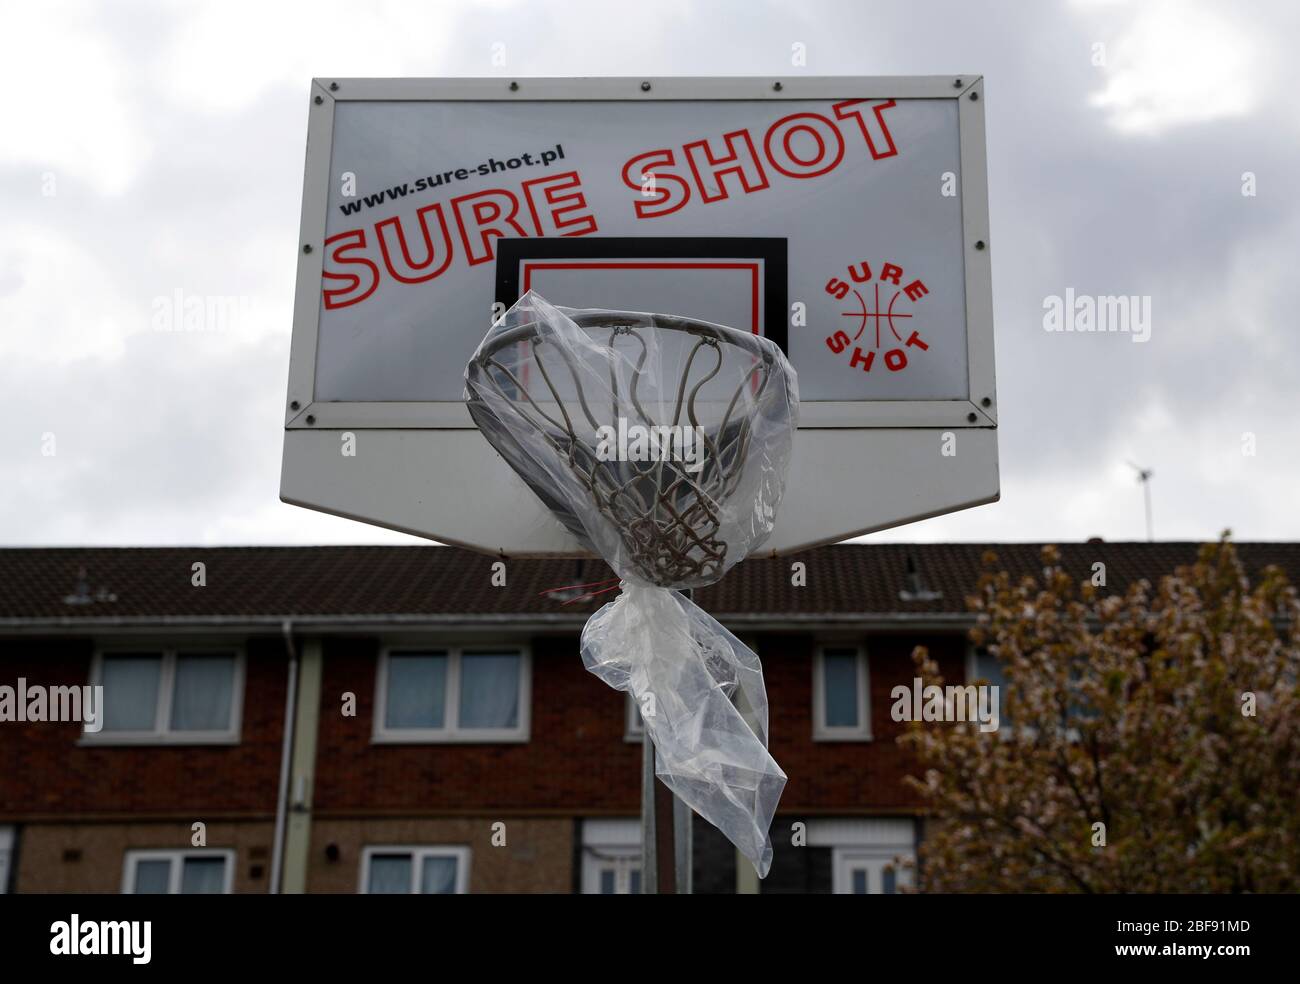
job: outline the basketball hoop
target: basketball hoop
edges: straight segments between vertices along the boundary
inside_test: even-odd
[[[583,658],[589,669],[616,689],[632,692],[656,748],[656,772],[678,796],[722,830],[765,875],[772,856],[768,829],[786,777],[766,750],[767,704],[758,657],[677,590],[711,584],[763,542],[771,531],[785,484],[798,408],[796,375],[778,346],[766,339],[718,325],[665,315],[558,309],[530,291],[492,328],[465,370],[466,403],[479,430],[576,538],[611,564],[622,580],[622,594],[591,617],[582,635]]]
[[[469,388],[488,390],[566,464],[586,494],[588,503],[617,529],[634,570],[650,584],[681,589],[714,582],[728,567],[728,543],[720,536],[724,506],[735,493],[745,467],[753,426],[752,415],[737,412],[747,388],[752,407],[786,398],[772,381],[779,350],[755,336],[720,326],[668,316],[619,312],[571,312],[570,321],[606,349],[611,366],[630,365],[630,379],[624,387],[616,370],[611,370],[607,392],[611,420],[599,422],[586,395],[581,369],[565,344],[549,341],[540,321],[492,334],[469,365]],[[639,397],[648,385],[649,336],[670,332],[691,339],[667,420],[656,422]],[[657,442],[660,451],[639,461],[599,454],[601,431],[629,417],[645,430],[650,451]],[[747,360],[751,367],[734,387],[715,429],[701,422],[700,391],[721,372],[724,362]],[[664,450],[661,434],[684,425],[703,435],[697,469]],[[573,503],[538,487],[534,472],[519,472],[569,528],[590,543]],[[496,445],[501,428],[486,399],[470,397],[469,409],[477,425]],[[557,363],[563,364],[574,387],[567,395],[552,375]],[[540,378],[531,387],[520,379],[520,361]],[[575,399],[582,416],[570,414],[565,398]]]

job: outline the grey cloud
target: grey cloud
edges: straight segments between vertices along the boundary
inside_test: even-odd
[[[1141,498],[1122,462],[1127,454],[1155,467],[1158,535],[1203,538],[1230,524],[1245,538],[1296,538],[1294,447],[1297,283],[1286,257],[1300,256],[1299,129],[1291,95],[1264,83],[1254,111],[1234,118],[1173,126],[1156,135],[1118,132],[1089,100],[1106,79],[1088,60],[1094,39],[1114,43],[1132,24],[1132,7],[1042,3],[734,3],[643,6],[610,17],[608,4],[457,6],[444,56],[423,74],[787,74],[792,42],[807,44],[809,74],[920,74],[975,71],[986,75],[1003,503],[889,532],[887,538],[1019,539],[1141,536]],[[398,541],[411,538],[283,506],[275,502],[305,132],[307,83],[270,82],[249,105],[230,111],[192,108],[170,97],[147,68],[173,39],[181,13],[141,3],[94,23],[119,58],[120,87],[149,151],[124,193],[107,196],[75,173],[60,174],[57,198],[40,196],[40,164],[0,164],[5,230],[37,229],[93,258],[108,287],[57,279],[34,297],[25,272],[36,247],[0,231],[0,306],[19,297],[61,324],[4,325],[0,382],[0,543],[89,543]],[[1151,341],[1045,333],[1042,300],[1068,287],[1087,293],[1152,295],[1156,322]],[[249,298],[255,317],[236,334],[175,335],[149,331],[152,299],[176,291]],[[1300,36],[1287,3],[1255,4],[1246,18],[1231,4],[1211,4],[1271,58]],[[1259,456],[1244,459],[1236,449],[1243,429],[1259,434]],[[1238,184],[1245,169],[1258,174],[1259,197],[1242,198]],[[57,433],[59,456],[40,457],[40,435]],[[508,68],[488,62],[496,41],[507,44]],[[94,332],[117,331],[121,344],[105,347]],[[355,45],[383,45],[383,38],[358,36]],[[64,324],[75,309],[85,324]]]

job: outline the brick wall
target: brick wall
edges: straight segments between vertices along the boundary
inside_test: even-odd
[[[640,747],[624,741],[624,698],[588,673],[580,660],[575,636],[544,636],[531,639],[532,666],[531,737],[527,744],[373,744],[372,737],[378,639],[332,639],[325,642],[315,808],[321,815],[335,811],[459,811],[489,807],[509,811],[547,811],[563,814],[630,813],[639,810]],[[343,717],[340,711],[342,693],[357,694],[357,717]]]
[[[624,698],[584,670],[573,633],[527,639],[532,655],[531,737],[527,744],[388,745],[371,743],[379,638],[341,636],[325,640],[308,891],[355,892],[362,846],[386,843],[452,843],[472,846],[472,891],[569,891],[573,884],[575,816],[635,816],[640,810],[640,746],[624,741]],[[192,821],[208,821],[210,846],[240,845],[236,890],[265,891],[279,768],[286,665],[279,638],[248,640],[241,741],[237,746],[85,747],[77,724],[0,723],[0,822],[20,824],[21,842],[15,888],[20,891],[118,891],[125,847],[187,846]],[[894,740],[906,726],[890,720],[891,688],[913,680],[912,648],[925,643],[950,681],[964,677],[965,639],[959,634],[925,637],[907,633],[858,637],[869,653],[872,742],[826,742],[813,740],[813,655],[819,638],[811,633],[765,633],[752,639],[763,661],[771,707],[772,752],[790,777],[773,834],[779,854],[765,890],[798,890],[801,884],[827,885],[823,862],[808,851],[784,857],[790,822],[821,816],[909,813],[921,804],[901,781],[916,766]],[[93,647],[90,639],[0,641],[0,683],[80,685],[88,681]],[[697,828],[697,856],[701,891],[734,891],[734,851],[713,832]],[[490,846],[491,823],[508,822],[508,848]],[[341,716],[341,694],[350,691],[357,696],[357,717]],[[340,848],[338,862],[324,856],[329,842]]]
[[[326,639],[315,809],[320,813],[467,811],[481,808],[595,815],[635,813],[639,807],[639,747],[624,741],[624,700],[585,670],[578,655],[576,636],[534,637],[530,741],[525,744],[384,745],[371,743],[378,638]],[[24,820],[81,814],[270,815],[275,811],[286,667],[278,638],[248,641],[241,741],[237,746],[85,747],[76,724],[0,724],[0,820]],[[962,678],[965,644],[961,636],[876,635],[868,638],[873,736],[872,742],[824,742],[812,740],[813,634],[770,634],[757,637],[770,695],[773,753],[791,778],[781,804],[785,812],[906,811],[918,805],[901,780],[914,766],[894,740],[905,726],[890,719],[891,688],[912,680],[911,648],[928,644],[948,679]],[[88,680],[93,647],[89,640],[32,640],[6,643],[0,662],[0,682],[78,686]],[[340,711],[344,691],[357,694],[357,717],[343,717]]]
[[[469,893],[566,893],[572,890],[575,822],[567,818],[501,818],[486,814],[475,818],[323,820],[314,825],[308,865],[307,893],[356,893],[360,881],[362,850],[368,846],[462,846],[470,848]],[[494,846],[492,825],[499,821],[505,822],[505,845]]]
[[[919,806],[919,799],[903,785],[903,776],[915,771],[914,759],[894,741],[907,725],[891,720],[891,689],[900,684],[910,685],[916,672],[910,656],[916,645],[926,645],[947,680],[962,680],[964,672],[965,644],[962,636],[874,635],[865,639],[869,670],[872,741],[814,741],[813,736],[813,657],[817,642],[811,634],[759,636],[757,650],[762,660],[770,707],[772,753],[789,778],[781,803],[782,812],[907,812]]]
[[[169,823],[59,823],[27,824],[21,829],[15,890],[20,893],[120,893],[127,849],[191,848],[192,831],[188,821]],[[266,893],[269,885],[273,824],[268,822],[208,822],[206,847],[236,849],[233,885],[235,893]]]
[[[51,818],[76,814],[189,815],[271,816],[275,809],[280,759],[287,669],[281,640],[264,637],[247,641],[241,739],[238,745],[203,746],[167,745],[95,747],[80,744],[81,726],[75,723],[0,723],[0,820]],[[15,686],[19,677],[26,677],[28,685],[81,686],[88,684],[94,647],[90,640],[24,639],[0,641],[0,684]]]
[[[532,652],[531,738],[527,744],[372,744],[378,638],[326,639],[315,804],[318,813],[388,811],[541,810],[592,815],[636,812],[639,808],[639,747],[624,741],[624,699],[586,671],[578,654],[576,636],[538,636],[528,641]],[[919,801],[901,782],[914,768],[911,757],[894,743],[906,726],[890,719],[891,689],[898,684],[910,685],[915,672],[910,655],[916,644],[927,644],[947,679],[960,680],[964,673],[965,643],[961,636],[876,635],[867,639],[873,742],[825,742],[812,740],[812,662],[816,641],[811,634],[768,634],[757,637],[769,695],[773,753],[790,777],[781,808],[790,811],[910,811]],[[357,717],[343,717],[341,698],[346,691],[357,694]]]

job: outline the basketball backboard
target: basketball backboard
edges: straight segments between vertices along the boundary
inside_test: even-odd
[[[975,76],[917,78],[316,80],[312,90],[281,491],[284,501],[507,556],[578,552],[577,543],[477,432],[462,402],[463,369],[493,320],[529,288],[561,306],[670,313],[763,334],[782,346],[799,375],[801,409],[790,483],[768,551],[788,552],[988,502],[999,497],[982,80]]]

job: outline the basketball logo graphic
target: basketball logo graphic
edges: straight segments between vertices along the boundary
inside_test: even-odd
[[[888,372],[900,372],[909,365],[909,352],[928,352],[929,345],[911,324],[913,303],[930,292],[919,278],[903,284],[903,267],[885,262],[874,281],[870,265],[866,261],[846,267],[847,281],[833,276],[826,285],[826,292],[844,303],[839,312],[845,326],[826,338],[827,347],[836,355],[847,354],[849,367],[870,373],[875,366],[878,353]]]

